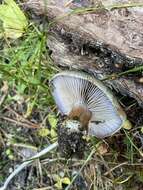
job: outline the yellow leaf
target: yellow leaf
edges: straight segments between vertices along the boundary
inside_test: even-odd
[[[55,185],[56,188],[60,190],[62,189],[62,185],[61,181],[58,181]]]
[[[31,115],[34,105],[34,101],[32,102],[28,102],[27,107],[26,113],[24,115],[25,118],[29,117]]]
[[[54,129],[51,129],[50,132],[52,138],[53,138],[57,137],[57,133],[56,132]]]
[[[50,133],[49,129],[45,128],[42,128],[38,130],[38,135],[42,137],[45,137],[49,135]]]
[[[26,18],[24,14],[20,9],[18,5],[12,0],[4,0],[5,4],[4,5],[0,5],[0,19],[2,20],[3,24],[4,33],[7,38],[11,38],[15,39],[22,36],[22,35],[25,31],[28,25],[27,19]]]
[[[62,177],[62,183],[65,184],[69,185],[71,182],[69,178],[68,177],[64,177],[63,179]]]
[[[132,128],[132,125],[129,120],[126,120],[124,123],[123,128],[129,130]]]
[[[56,128],[57,124],[57,119],[53,114],[49,114],[48,116],[48,120],[50,124],[51,128]]]
[[[58,189],[62,189],[62,182],[60,176],[59,176],[55,174],[54,176],[53,174],[53,180],[57,182],[55,184],[54,186]]]

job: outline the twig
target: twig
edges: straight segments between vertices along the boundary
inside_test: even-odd
[[[2,105],[7,95],[8,94],[5,94],[1,97],[0,102],[0,107]]]
[[[18,120],[19,121],[23,123],[29,124],[29,125],[33,126],[33,125],[37,127],[41,127],[39,126],[41,125],[33,123],[25,118],[14,110],[9,107],[6,107],[6,109],[14,114]]]
[[[54,149],[58,146],[58,143],[56,142],[52,144],[47,147],[43,150],[38,153],[34,156],[32,157],[28,160],[23,163],[9,175],[4,184],[1,188],[0,186],[0,190],[6,190],[8,185],[15,175],[16,175],[23,169],[30,164],[36,159],[39,158],[49,152]]]
[[[110,172],[110,169],[107,162],[106,162],[101,154],[98,149],[98,148],[101,143],[101,141],[98,145],[98,147],[96,147],[96,151],[98,152],[98,156],[99,156],[102,162],[100,163],[103,163],[105,167],[109,172],[110,177],[113,179],[114,179],[114,175],[113,175],[111,170]],[[104,143],[106,142],[104,141],[103,141]]]
[[[143,71],[143,66],[137,66],[139,67],[135,67],[126,71],[116,74],[112,74],[102,79],[102,81],[110,80],[114,79],[113,80],[118,78],[124,75],[125,75],[136,72],[141,71]]]
[[[8,85],[6,81],[2,82],[4,83],[2,88],[0,89],[2,93],[3,92],[4,93],[2,97],[0,99],[0,107],[2,105],[8,93]]]
[[[84,163],[78,172],[73,178],[71,182],[65,189],[65,190],[69,190],[71,186],[74,182],[78,176],[82,171],[83,169],[91,158],[94,153],[95,153],[95,149],[92,149],[91,153],[89,155]],[[1,190],[1,189],[0,188],[0,190]]]
[[[26,123],[15,120],[8,117],[1,117],[0,115],[0,119],[6,120],[16,124],[22,126],[29,128],[39,128],[41,127],[37,124],[31,123]]]
[[[120,164],[112,168],[108,171],[104,173],[105,177],[107,175],[116,169],[124,165],[127,165],[129,163],[125,162],[124,163],[120,163]]]
[[[17,117],[19,121],[26,123],[30,125],[34,125],[33,124],[33,123],[28,120],[19,114],[14,110],[9,107],[6,107],[7,110],[11,112]],[[36,125],[38,124],[34,124],[35,125]]]
[[[105,167],[108,171],[107,171],[112,179],[114,179],[114,177],[112,173],[112,169],[111,171],[108,165],[101,154],[99,154],[100,159],[101,157],[102,163],[103,163]]]
[[[32,190],[54,190],[50,187],[43,187],[41,188],[35,188]]]

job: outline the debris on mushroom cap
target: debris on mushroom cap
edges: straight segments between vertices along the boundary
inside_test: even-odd
[[[50,82],[52,89],[52,93],[56,103],[61,113],[65,115],[69,116],[70,112],[76,107],[82,107],[86,110],[89,110],[91,113],[91,117],[88,123],[88,134],[96,137],[103,138],[112,135],[120,129],[124,124],[126,120],[126,115],[119,104],[116,99],[111,92],[102,82],[90,75],[82,72],[72,71],[64,71],[59,73],[54,76]]]

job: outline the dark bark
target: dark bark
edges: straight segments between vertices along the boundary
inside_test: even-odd
[[[127,1],[123,0],[112,0],[92,1],[88,0],[76,1],[69,7],[64,6],[67,1],[63,0],[49,0],[45,2],[44,0],[31,0],[27,2],[26,6],[33,10],[38,15],[46,15],[50,22],[54,22],[50,29],[51,34],[48,38],[48,45],[52,52],[52,57],[55,63],[64,67],[69,67],[73,69],[84,70],[87,72],[93,73],[97,78],[101,79],[112,74],[117,74],[135,67],[143,65],[143,7],[118,8],[109,9],[109,5],[117,4],[124,6]],[[142,107],[143,105],[143,74],[141,71],[136,73],[131,74],[110,80],[106,81],[109,84],[118,90],[123,94],[128,95],[136,99]],[[89,8],[97,6],[100,9],[86,12],[79,14],[69,14],[72,10],[78,7],[84,7]],[[132,5],[143,3],[142,0],[132,0]]]

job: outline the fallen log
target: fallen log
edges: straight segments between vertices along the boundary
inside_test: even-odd
[[[50,0],[46,1],[40,0],[30,0],[26,3],[26,7],[33,10],[37,15],[46,16],[50,24],[47,30],[51,31],[48,37],[48,48],[53,51],[51,55],[55,64],[68,68],[82,70],[93,74],[98,78],[102,80],[107,77],[106,83],[125,95],[135,98],[143,108],[143,33],[143,4],[142,0],[133,0],[129,3],[125,0],[103,0],[99,1],[83,0],[72,1],[66,0]],[[137,67],[141,67],[140,71],[131,73],[130,72],[126,75],[121,75],[121,73]]]

